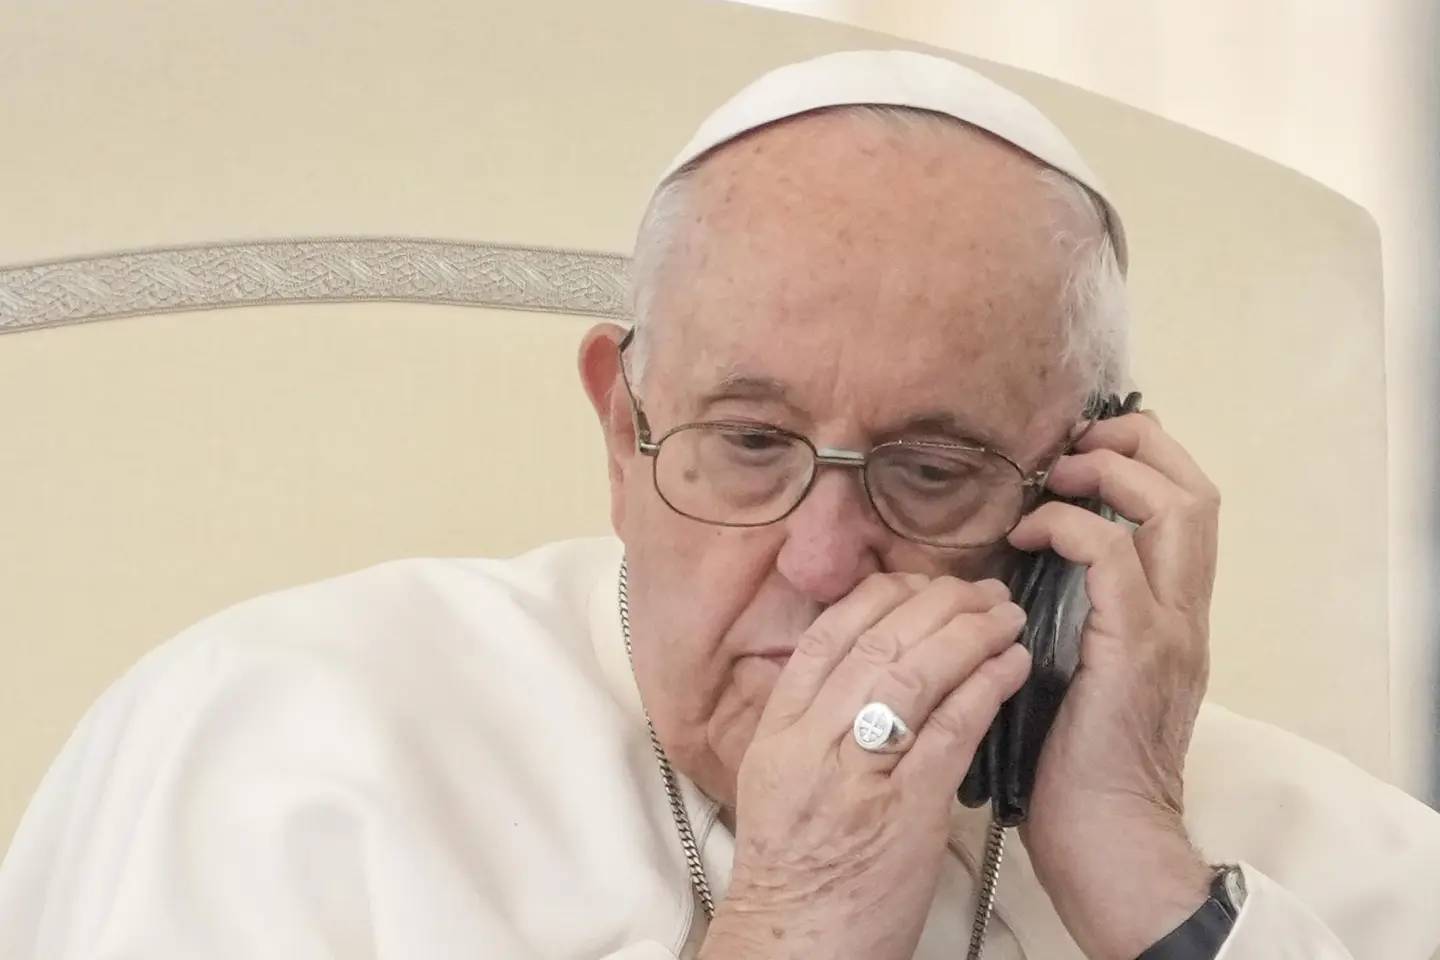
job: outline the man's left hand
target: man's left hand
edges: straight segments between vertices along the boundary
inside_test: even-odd
[[[1149,415],[1141,412],[1095,423],[1053,469],[1047,486],[1064,497],[1098,497],[1138,527],[1134,530],[1067,503],[1047,502],[1023,519],[1008,539],[1026,552],[1048,547],[1067,559],[1087,566],[1086,588],[1093,606],[1082,635],[1079,666],[1041,755],[1029,818],[1021,832],[1038,877],[1075,940],[1092,960],[1134,957],[1181,923],[1205,901],[1212,871],[1191,845],[1182,821],[1184,761],[1208,676],[1208,615],[1215,570],[1219,493],[1183,448]]]

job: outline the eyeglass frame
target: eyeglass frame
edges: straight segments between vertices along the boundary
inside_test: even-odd
[[[624,360],[625,351],[634,340],[636,328],[632,325],[618,344],[617,355],[620,374],[634,413],[637,452],[652,459],[652,483],[658,496],[674,513],[705,524],[735,528],[756,528],[783,521],[796,511],[812,490],[822,466],[851,468],[860,471],[861,486],[872,510],[885,528],[905,540],[940,549],[955,550],[976,549],[1001,542],[1015,529],[1043,488],[1055,466],[1089,430],[1099,418],[1100,398],[1093,396],[1085,403],[1082,430],[1073,431],[1060,450],[1043,468],[1028,472],[1005,452],[981,443],[899,439],[882,442],[864,452],[817,446],[805,435],[773,424],[718,420],[689,421],[672,427],[656,440],[642,406],[631,385]],[[877,503],[869,485],[867,466],[877,451],[899,447],[965,451],[998,456],[1016,471],[1022,490],[1021,509],[1008,527],[993,539],[975,544],[945,544],[918,538],[895,529]],[[705,426],[731,427],[786,437],[801,442],[812,454],[813,467],[804,488],[785,512],[770,520],[755,522],[733,522],[708,520],[680,510],[665,494],[658,481],[658,454],[664,441],[678,432]]]

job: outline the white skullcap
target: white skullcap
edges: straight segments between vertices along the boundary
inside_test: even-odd
[[[1028,101],[972,70],[948,59],[907,51],[842,51],[777,68],[752,82],[708,116],[687,145],[668,166],[660,182],[704,154],[742,134],[778,120],[822,108],[846,105],[883,105],[913,108],[947,115],[984,130],[1088,187],[1104,202],[1107,225],[1121,270],[1126,268],[1128,257],[1122,222],[1104,187],[1073,145],[1050,120]]]

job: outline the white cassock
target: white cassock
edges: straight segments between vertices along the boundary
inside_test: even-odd
[[[0,956],[7,960],[222,958],[542,958],[644,960],[694,956],[704,931],[621,641],[616,604],[619,541],[600,539],[555,544],[510,561],[422,560],[398,562],[247,602],[204,621],[148,655],[90,710],[46,777],[0,871]],[[1187,769],[1187,822],[1209,860],[1243,862],[1250,895],[1221,956],[1226,960],[1426,960],[1440,944],[1440,815],[1321,748],[1210,705],[1200,717]],[[986,958],[1056,960],[1079,957],[1013,836],[1001,876]],[[951,849],[917,957],[953,960],[965,954],[986,814],[956,805]],[[716,896],[727,888],[733,847],[713,802],[681,780]]]

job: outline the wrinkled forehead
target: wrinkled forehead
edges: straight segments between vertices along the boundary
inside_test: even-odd
[[[1079,401],[1075,379],[1066,377],[1060,294],[1068,269],[1056,233],[1075,228],[1032,159],[996,139],[952,121],[906,122],[841,110],[797,118],[752,133],[709,156],[692,175],[652,304],[656,376],[670,382],[670,391],[702,398],[720,383],[746,378],[784,386],[788,405],[817,423],[846,417],[868,432],[883,431],[921,410],[948,410],[1019,449],[1038,423]]]

